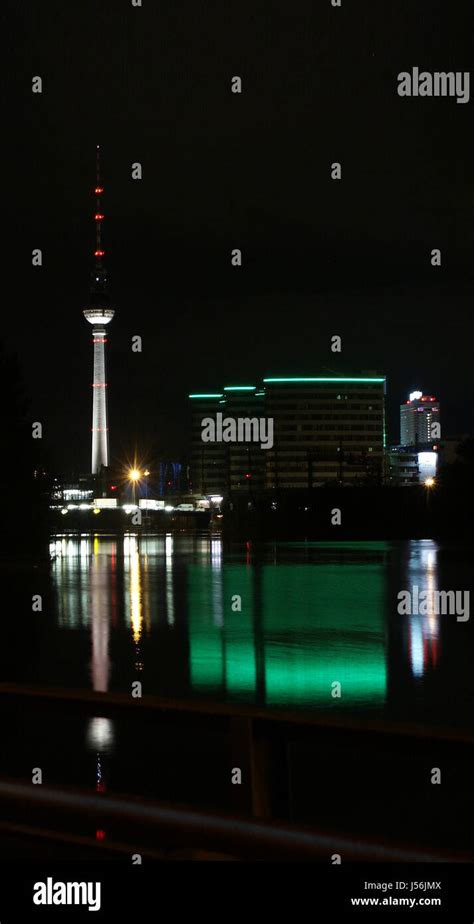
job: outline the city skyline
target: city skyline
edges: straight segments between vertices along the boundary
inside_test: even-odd
[[[89,451],[77,437],[90,429],[89,379],[83,377],[91,356],[78,319],[86,300],[90,226],[91,152],[100,141],[107,168],[107,262],[121,311],[109,352],[109,417],[114,436],[111,456],[119,459],[134,443],[174,458],[185,450],[183,420],[189,391],[213,389],[213,382],[275,374],[294,375],[378,367],[387,377],[389,439],[398,431],[398,408],[406,393],[419,387],[440,396],[451,436],[473,429],[470,395],[470,347],[473,329],[474,188],[470,182],[470,106],[437,99],[402,99],[397,94],[397,74],[418,61],[438,71],[448,41],[457,43],[459,71],[470,61],[469,41],[459,19],[447,17],[442,30],[432,27],[421,2],[412,0],[401,19],[374,1],[340,15],[328,3],[306,6],[295,15],[296,37],[277,3],[270,27],[263,10],[254,9],[255,29],[234,6],[207,19],[209,49],[200,34],[200,9],[191,7],[186,17],[148,5],[116,15],[114,3],[85,1],[78,24],[72,11],[61,7],[56,21],[42,22],[40,7],[14,13],[32,73],[43,75],[43,94],[32,94],[29,70],[11,87],[16,154],[5,196],[5,220],[10,230],[4,286],[13,305],[20,296],[35,309],[20,338],[14,312],[7,312],[4,329],[7,346],[19,356],[31,400],[30,415],[44,423],[44,440],[59,467],[87,469]],[[79,29],[64,61],[62,33]],[[231,93],[231,77],[242,70],[243,94]],[[281,60],[272,44],[284,33],[286,45]],[[343,338],[340,356],[330,353],[333,335]],[[241,247],[242,266],[231,266],[231,250]],[[431,266],[431,250],[441,248],[442,266]],[[31,266],[32,249],[42,249],[42,266]],[[143,353],[132,353],[132,337],[142,336]],[[168,36],[156,55],[150,36]],[[334,161],[342,164],[342,180],[330,178]],[[132,179],[132,164],[142,164],[142,179]],[[74,347],[57,350],[58,329],[64,343]],[[56,79],[67,63],[68,81]],[[28,206],[18,210],[18,189]],[[187,68],[180,66],[185,47]]]
[[[0,368],[8,449],[2,459],[2,566],[7,593],[0,689],[4,743],[0,773],[0,846],[6,882],[1,905],[22,921],[37,905],[82,905],[115,922],[175,900],[184,870],[200,885],[216,871],[235,880],[248,870],[281,909],[285,889],[265,880],[289,861],[301,883],[286,889],[293,908],[310,893],[335,913],[375,906],[424,914],[428,904],[457,921],[456,906],[471,905],[472,799],[474,428],[472,361],[474,290],[472,0],[298,0],[156,3],[149,0],[5,1],[14,62],[4,68],[7,164],[3,198],[5,307],[0,344]]]

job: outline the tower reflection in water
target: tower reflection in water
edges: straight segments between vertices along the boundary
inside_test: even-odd
[[[91,670],[92,686],[94,691],[107,692],[109,688],[110,669],[109,646],[110,622],[116,623],[116,564],[117,552],[116,541],[111,541],[102,547],[98,535],[93,538],[93,552],[89,570],[90,592],[89,596],[92,644]],[[114,731],[113,723],[108,717],[96,716],[90,719],[87,735],[88,744],[96,753],[96,778],[95,785],[97,793],[105,793],[107,788],[103,765],[103,753],[113,751]],[[96,831],[96,840],[106,839],[106,832],[98,827]]]
[[[75,628],[90,626],[91,638],[91,656],[89,666],[92,690],[99,692],[108,692],[111,668],[109,655],[110,635],[110,626],[117,623],[117,600],[116,577],[117,547],[116,541],[105,540],[98,537],[83,536],[79,539],[70,539],[55,540],[51,549],[54,555],[53,572],[58,592],[58,621],[60,625]],[[95,790],[100,793],[107,791],[103,762],[103,755],[114,753],[114,723],[106,716],[94,716],[88,722],[86,733],[87,747],[95,753]],[[104,830],[96,828],[96,838],[101,841],[107,836]]]

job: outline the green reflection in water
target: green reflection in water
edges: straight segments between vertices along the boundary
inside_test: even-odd
[[[191,660],[191,681],[193,687],[221,687],[235,694],[254,699],[256,686],[255,646],[253,636],[253,572],[248,566],[228,565],[218,570],[201,565],[188,567],[189,583],[189,621]],[[239,594],[242,602],[242,612],[232,611],[232,597]]]
[[[334,680],[342,684],[342,699],[333,701],[346,706],[354,702],[383,700],[386,692],[386,674],[383,621],[383,583],[380,565],[328,564],[320,567],[280,565],[275,569],[265,568],[263,586],[265,638],[265,676],[266,698],[269,703],[294,705],[327,702]]]
[[[333,708],[381,704],[386,696],[386,669],[383,608],[384,580],[384,562],[256,565],[229,565],[217,569],[201,565],[188,567],[188,584],[191,681],[193,688],[210,693],[219,691],[231,699],[255,701],[277,706]],[[342,684],[342,699],[331,698],[331,685],[335,680]],[[242,612],[232,612],[233,595],[242,598]]]

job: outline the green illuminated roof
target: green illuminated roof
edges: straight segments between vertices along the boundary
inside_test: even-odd
[[[285,383],[308,382],[323,382],[327,383],[352,382],[365,382],[382,383],[385,381],[385,377],[338,377],[333,376],[329,377],[307,377],[285,378],[267,378],[263,379],[264,383]]]
[[[349,377],[328,376],[324,377],[272,377],[263,379],[263,383],[281,383],[285,384],[298,383],[379,383],[381,384],[385,382],[385,376],[368,377],[360,376]],[[220,399],[224,397],[226,392],[253,392],[259,396],[266,394],[261,390],[257,391],[257,386],[251,385],[240,385],[236,386],[225,386],[222,393],[194,393],[187,396],[192,399]]]
[[[254,391],[256,388],[256,386],[226,386],[228,387],[224,387],[224,392],[229,391]]]

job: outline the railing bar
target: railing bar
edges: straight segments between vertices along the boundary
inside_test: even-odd
[[[109,709],[121,707],[141,712],[154,711],[200,714],[204,717],[237,717],[247,716],[258,722],[310,726],[327,730],[368,733],[376,733],[389,736],[402,736],[474,744],[474,734],[460,729],[399,723],[386,724],[378,719],[357,719],[353,716],[340,718],[307,712],[269,709],[226,703],[217,703],[201,700],[177,700],[148,695],[135,699],[124,693],[101,693],[73,688],[68,689],[26,686],[21,684],[1,682],[0,687],[0,697],[28,698],[62,704],[76,703],[80,705]]]
[[[139,853],[143,856],[153,859],[166,860],[166,850],[158,851],[146,847],[117,841],[100,841],[89,836],[66,833],[51,829],[46,829],[2,821],[0,821],[0,832],[11,834],[62,842],[74,846],[90,847],[99,851],[105,851],[128,854]]]
[[[234,852],[244,847],[294,851],[310,855],[337,852],[354,857],[371,857],[380,861],[421,862],[474,862],[472,855],[454,854],[358,840],[336,833],[303,830],[267,824],[259,821],[174,808],[156,803],[133,801],[118,797],[87,795],[81,793],[0,780],[0,799],[69,811],[74,814],[93,813],[101,819],[119,820],[123,825],[128,822],[168,830],[177,836],[222,844],[231,844]],[[192,840],[188,846],[196,846]]]

